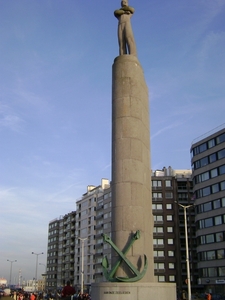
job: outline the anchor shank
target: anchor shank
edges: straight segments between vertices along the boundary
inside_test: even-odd
[[[132,246],[134,244],[135,240],[139,239],[140,235],[139,231],[137,231],[132,237],[131,241],[130,242],[127,246],[123,252],[124,255],[126,255]],[[122,263],[123,259],[120,257],[116,264],[113,267],[109,274],[110,277],[113,277],[121,263]]]

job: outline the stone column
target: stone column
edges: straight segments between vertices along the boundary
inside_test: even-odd
[[[121,55],[114,59],[112,81],[112,239],[119,249],[123,250],[131,238],[132,233],[140,229],[141,237],[134,244],[126,256],[140,271],[143,269],[144,259],[144,253],[147,257],[148,261],[148,269],[141,282],[154,282],[153,235],[153,227],[152,204],[151,189],[150,152],[149,102],[148,89],[146,85],[142,68],[136,56],[130,55]],[[129,269],[123,262],[116,275],[122,277],[131,276]],[[112,265],[118,258],[117,254],[112,250]]]
[[[130,240],[131,235],[140,230],[140,239],[136,240],[126,256],[140,272],[143,270],[144,258],[144,253],[147,257],[148,261],[148,268],[146,274],[140,281],[134,282],[110,282],[92,283],[92,289],[91,296],[93,300],[136,300],[145,299],[176,300],[176,284],[166,283],[159,283],[154,281],[153,235],[153,224],[151,190],[150,163],[150,148],[149,107],[148,90],[144,78],[143,71],[137,58],[132,55],[121,55],[114,60],[113,68],[112,91],[112,204],[112,240],[122,252]],[[123,277],[134,277],[127,266],[123,262],[117,271],[116,276]],[[112,250],[112,267],[118,259],[116,253]]]

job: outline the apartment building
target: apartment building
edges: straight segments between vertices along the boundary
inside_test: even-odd
[[[106,179],[101,179],[101,185],[97,186],[88,186],[87,191],[76,203],[76,213],[75,246],[74,283],[78,290],[80,290],[83,283],[83,289],[89,291],[91,285],[99,275],[97,266],[100,262],[102,257],[103,247],[101,234],[106,226],[106,222],[107,212],[102,213],[102,209],[104,209],[103,200],[107,197],[110,186],[110,182]]]
[[[102,233],[107,234],[111,238],[111,189],[109,180],[103,178],[99,186],[88,186],[87,191],[76,203],[76,210],[49,223],[47,270],[46,287],[49,289],[54,289],[62,287],[67,280],[71,280],[78,290],[81,289],[82,282],[84,290],[90,290],[91,283],[105,281],[102,266],[102,259],[106,255],[111,270],[111,249],[109,244],[103,242]],[[176,282],[179,289],[183,289],[187,288],[185,281],[187,277],[186,263],[184,223],[184,210],[177,204],[188,205],[193,202],[192,197],[192,182],[190,170],[173,170],[170,166],[169,168],[152,172],[152,205],[154,220],[154,230],[153,234],[155,273],[159,282]],[[189,247],[191,260],[190,261],[192,281],[193,286],[196,290],[197,272],[195,246],[196,241],[195,236],[194,209],[188,209],[187,214]]]
[[[187,290],[187,280],[186,245],[185,229],[184,210],[182,206],[192,206],[186,210],[187,214],[188,242],[190,262],[189,260],[192,289],[198,291],[197,278],[198,273],[196,268],[197,264],[196,250],[195,227],[194,220],[195,216],[192,197],[192,177],[191,170],[174,170],[170,167],[152,172],[152,207],[154,219],[153,244],[154,248],[154,255],[155,275],[159,282],[175,282],[177,286],[178,290]]]
[[[193,182],[194,186],[193,190],[195,198],[196,222],[197,251],[198,259],[199,283],[203,286],[205,290],[214,293],[225,293],[225,127],[223,124],[221,127],[214,130],[195,140],[192,145],[191,149],[193,176]]]
[[[95,237],[96,241],[95,254],[95,273],[94,282],[101,282],[106,281],[105,277],[103,276],[102,261],[103,257],[106,256],[108,260],[109,264],[109,269],[111,266],[111,249],[109,245],[109,244],[103,242],[103,240],[102,233],[107,234],[111,239],[111,189],[109,185],[108,188],[104,190],[104,194],[100,197],[97,199],[96,212],[96,233]]]
[[[46,275],[46,289],[51,290],[55,290],[64,286],[67,280],[74,282],[74,274],[75,234],[75,229],[76,211],[73,211],[65,215],[50,221],[49,225],[48,234],[47,262]]]

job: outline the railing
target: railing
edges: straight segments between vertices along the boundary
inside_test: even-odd
[[[223,123],[223,124],[219,126],[204,134],[200,136],[193,140],[191,145],[192,145],[205,138],[215,133],[220,130],[224,129],[225,127],[225,123]]]

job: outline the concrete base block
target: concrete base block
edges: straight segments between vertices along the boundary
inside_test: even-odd
[[[104,282],[102,283],[96,283],[92,284],[91,299],[94,300],[149,300],[177,300],[176,293],[176,285],[169,283],[157,283],[159,282],[153,283],[118,283]]]

